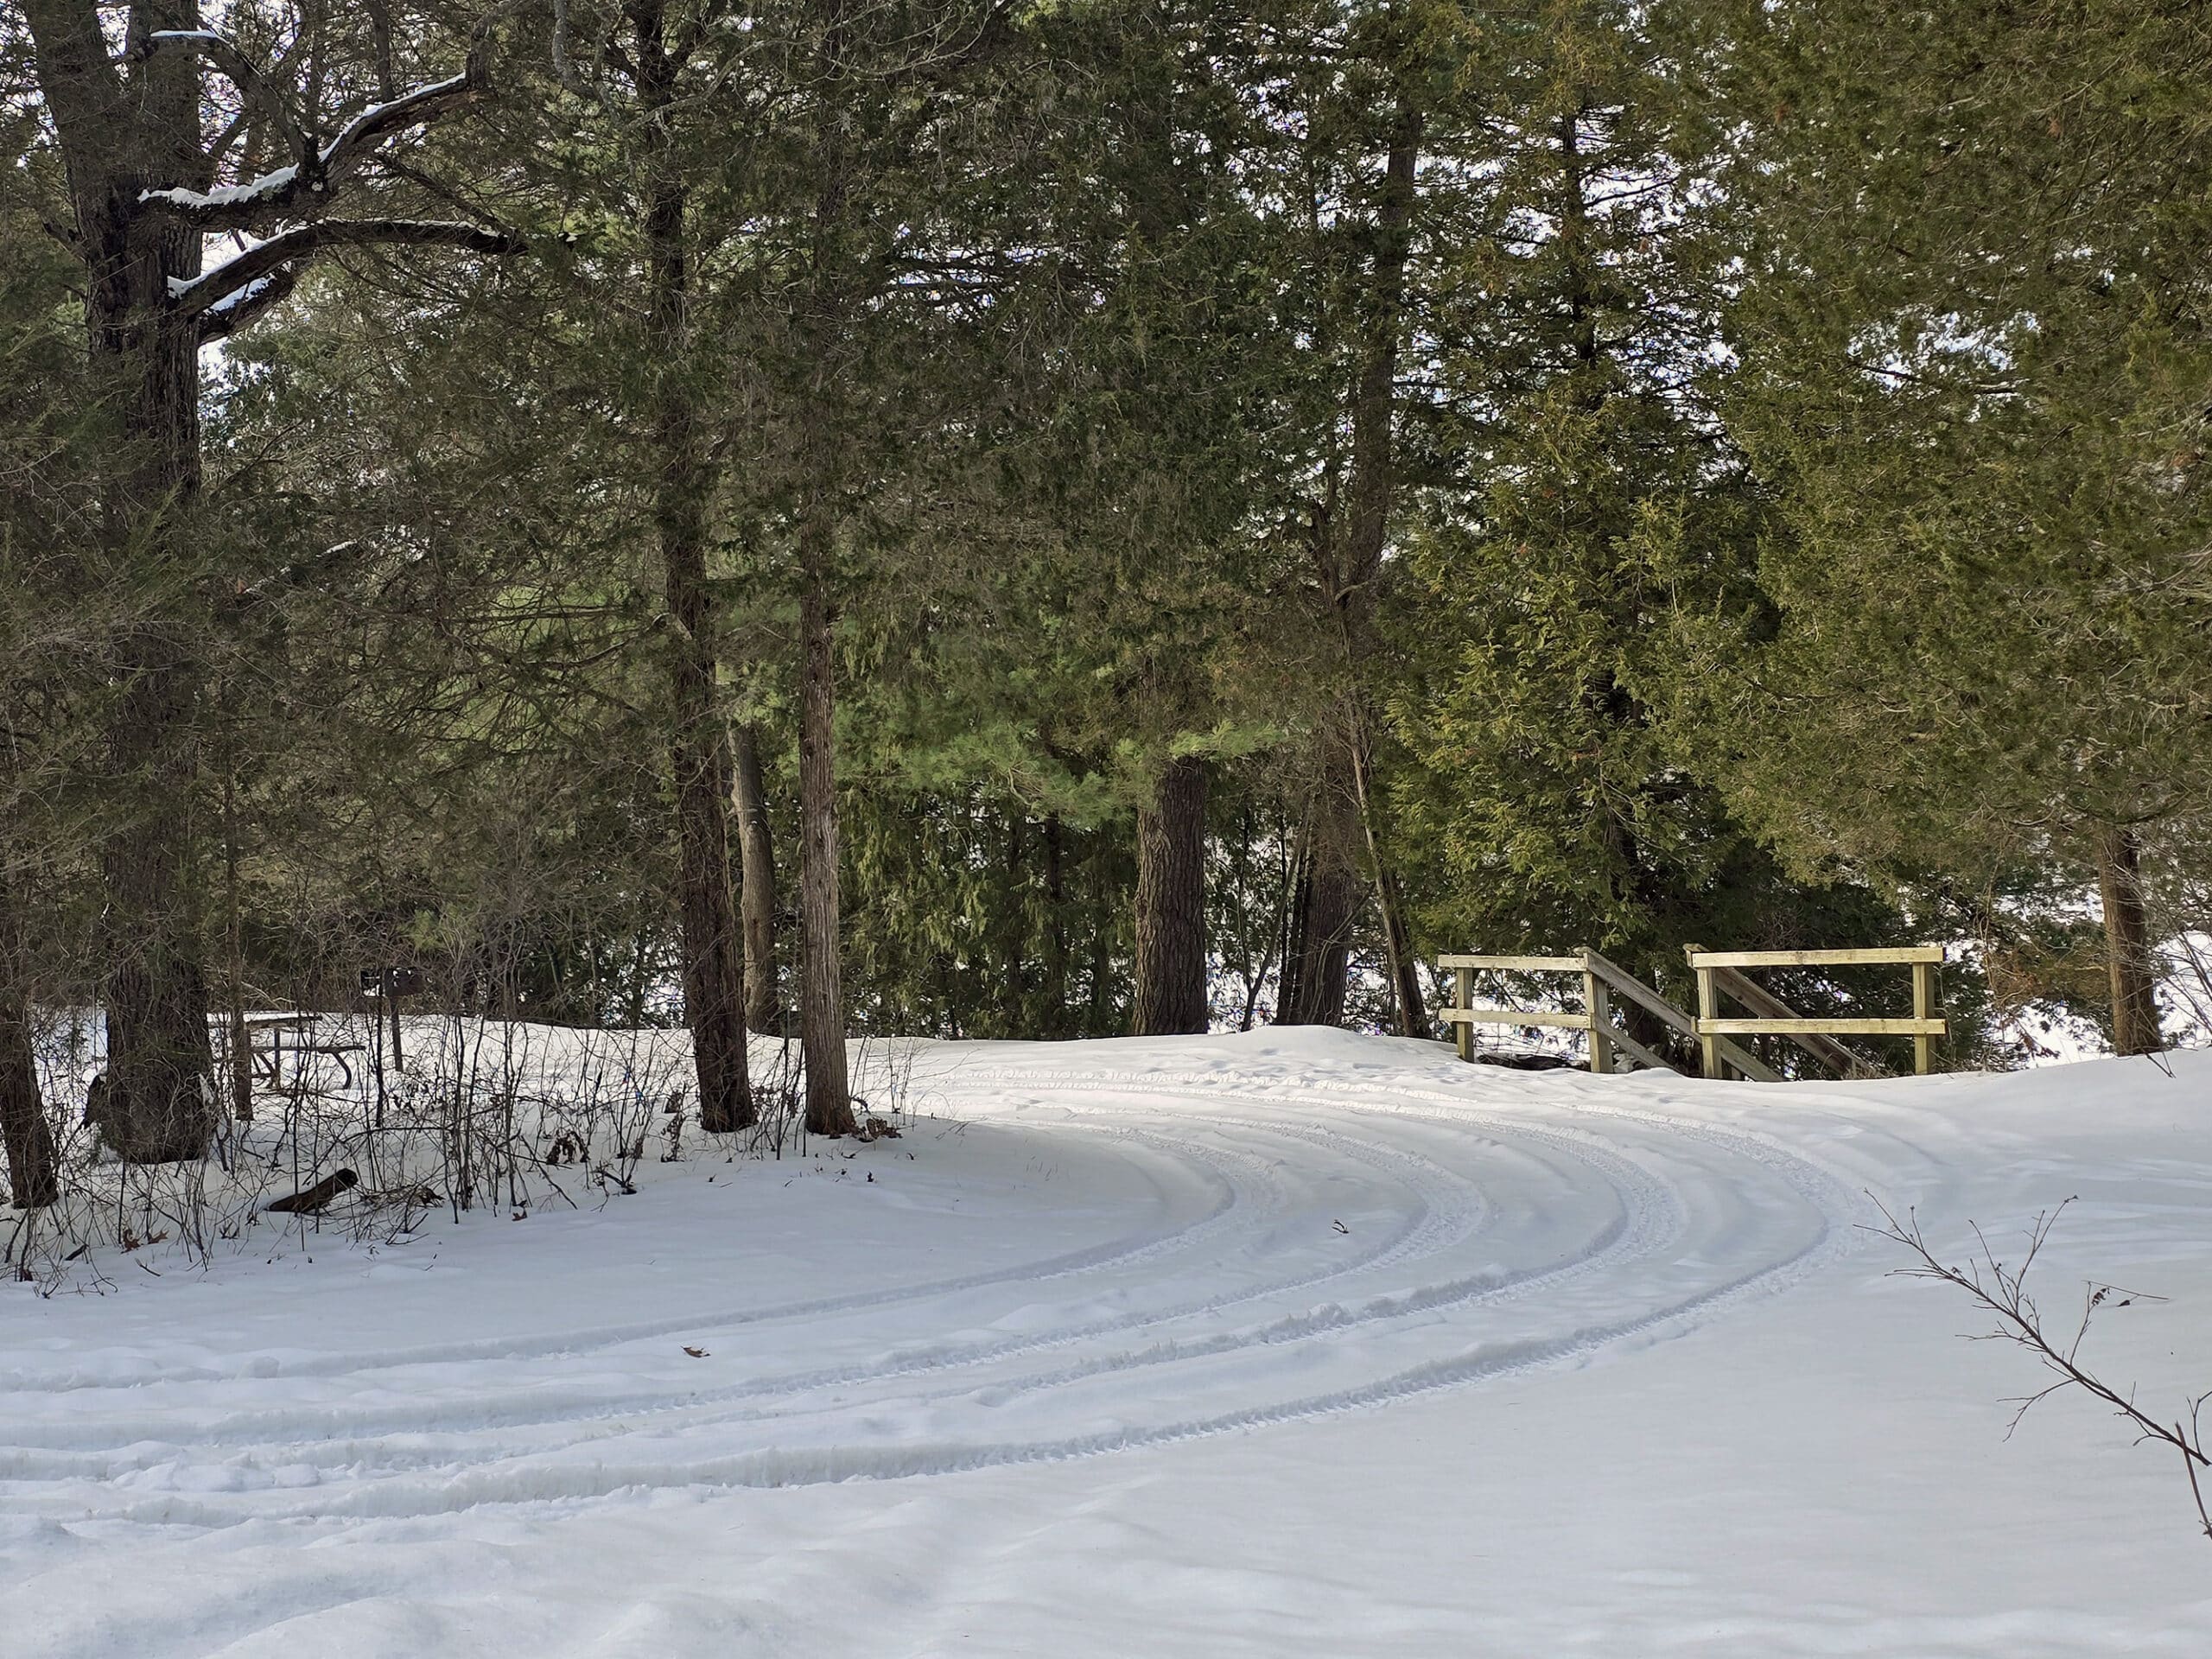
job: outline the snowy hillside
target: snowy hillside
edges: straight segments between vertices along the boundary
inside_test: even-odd
[[[435,1217],[399,1244],[264,1250],[159,1276],[121,1268],[107,1294],[0,1295],[0,1649],[32,1656],[1001,1655],[2200,1656],[2212,1651],[2212,1562],[2179,1468],[2078,1395],[2044,1402],[2006,1440],[2007,1403],[2043,1381],[2018,1350],[1958,1340],[1983,1322],[1948,1288],[1890,1276],[1904,1256],[1861,1224],[1913,1206],[1939,1251],[1964,1255],[1978,1221],[1999,1244],[2072,1195],[2037,1281],[2059,1310],[2094,1275],[2141,1294],[2099,1317],[2085,1355],[2169,1417],[2212,1383],[2212,1056],[2088,1064],[2026,1075],[1774,1087],[1464,1067],[1435,1046],[1315,1032],[1084,1044],[923,1046],[913,1071],[918,1120],[901,1137],[779,1161],[645,1163],[637,1193],[571,1213]]]

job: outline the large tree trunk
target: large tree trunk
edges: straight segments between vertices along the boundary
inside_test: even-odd
[[[1183,756],[1168,762],[1137,815],[1138,877],[1136,896],[1135,984],[1131,1031],[1140,1036],[1204,1032],[1209,1027],[1205,866],[1207,767],[1202,757]]]
[[[734,727],[732,736],[734,756],[733,797],[741,855],[741,909],[744,951],[746,1020],[752,1031],[772,1036],[782,1030],[775,946],[776,877],[773,848],[757,728],[747,722]]]
[[[117,42],[94,0],[25,0],[40,91],[65,163],[75,220],[69,240],[82,264],[92,384],[101,412],[100,505],[105,556],[94,601],[102,613],[128,617],[103,643],[111,689],[105,719],[107,769],[100,839],[108,1061],[103,1132],[128,1160],[162,1162],[203,1156],[219,1115],[207,1022],[202,859],[194,822],[198,779],[197,726],[210,619],[193,514],[200,480],[198,353],[203,338],[223,338],[289,292],[301,261],[341,242],[442,244],[506,251],[511,239],[454,223],[323,219],[270,238],[238,256],[229,293],[194,289],[207,219],[156,191],[207,189],[217,170],[201,128],[201,51],[210,48],[195,0],[135,0]],[[349,128],[351,149],[327,178],[312,151],[291,166],[286,190],[323,198],[404,124]],[[469,72],[409,106],[416,129],[481,86],[481,59],[472,58]],[[227,78],[256,78],[226,61]],[[282,191],[263,202],[276,213]]]
[[[690,373],[690,283],[686,192],[669,155],[667,126],[658,119],[649,130],[648,162],[652,168],[645,226],[648,281],[658,373],[652,436],[657,464],[655,524],[664,568],[674,725],[670,745],[679,849],[677,895],[687,1021],[692,1034],[701,1128],[710,1134],[735,1131],[756,1121],[747,1074],[741,940],[729,866],[728,734],[716,704],[717,653],[713,601],[707,580],[705,517],[710,485]],[[659,4],[634,6],[639,96],[656,112],[674,100],[678,65],[667,52]]]
[[[1065,1039],[1070,1031],[1070,950],[1065,912],[1066,899],[1065,829],[1058,813],[1048,813],[1042,823],[1046,857],[1045,877],[1049,923],[1045,967],[1048,1009],[1046,1026],[1037,1035],[1052,1039]]]
[[[192,724],[193,698],[200,677],[179,645],[143,633],[122,647],[135,661],[108,735],[114,806],[123,820],[105,836],[101,861],[105,888],[106,1088],[103,1135],[126,1160],[143,1163],[197,1160],[206,1154],[219,1119],[201,945],[200,887],[191,813],[197,759]]]
[[[1363,899],[1363,886],[1355,855],[1344,851],[1343,813],[1329,811],[1327,802],[1319,802],[1300,831],[1274,1023],[1285,1025],[1336,1025],[1343,1020],[1348,981],[1349,944]]]
[[[221,823],[225,923],[226,1045],[232,1114],[239,1123],[251,1122],[253,1116],[252,1065],[245,1002],[245,991],[238,865],[235,763],[231,754],[225,754]]]
[[[1357,788],[1360,822],[1370,868],[1374,870],[1378,908],[1384,932],[1387,966],[1392,984],[1394,1009],[1399,1034],[1413,1038],[1428,1035],[1423,990],[1402,890],[1383,845],[1378,826],[1379,809],[1373,799],[1371,753],[1365,710],[1355,701],[1352,768]]]
[[[848,245],[849,131],[844,111],[828,92],[816,108],[812,149],[817,185],[810,281],[801,319],[814,364],[802,443],[809,479],[798,533],[801,582],[802,685],[800,732],[802,1032],[808,1132],[835,1136],[855,1131],[848,1077],[840,957],[841,927],[834,732],[835,620],[829,588],[843,442],[838,417],[846,400],[843,356],[849,338],[857,251]],[[852,73],[846,54],[849,0],[827,0],[813,12],[817,35],[814,66],[819,86],[831,87]]]
[[[6,1153],[12,1205],[19,1208],[42,1208],[59,1201],[60,1192],[56,1146],[38,1088],[25,976],[24,942],[11,891],[0,881],[0,1149]]]
[[[1351,448],[1348,523],[1339,547],[1333,525],[1323,525],[1315,547],[1325,599],[1340,631],[1344,658],[1344,695],[1320,748],[1319,804],[1306,842],[1291,934],[1296,950],[1287,958],[1279,1023],[1337,1024],[1343,1019],[1350,937],[1367,877],[1360,864],[1363,849],[1371,866],[1384,920],[1402,1031],[1420,1032],[1427,1027],[1421,990],[1395,880],[1375,830],[1368,772],[1372,753],[1363,677],[1395,490],[1394,439],[1395,366],[1404,321],[1405,283],[1423,118],[1415,107],[1402,99],[1394,119],[1376,219],[1377,239],[1359,375],[1351,399]]]
[[[2107,943],[2114,1052],[2125,1055],[2159,1052],[2164,1046],[2156,997],[2157,977],[2139,870],[2140,843],[2134,830],[2109,825],[2100,832],[2098,849],[2099,874]]]
[[[141,204],[142,188],[194,180],[201,172],[198,65],[189,54],[158,54],[123,80],[112,63],[97,10],[83,0],[31,0],[25,9],[35,41],[41,90],[60,137],[86,270],[86,310],[92,384],[111,421],[100,506],[112,568],[147,598],[108,644],[112,696],[106,718],[107,820],[101,832],[107,1046],[105,1135],[130,1161],[171,1161],[203,1156],[218,1119],[201,943],[201,884],[193,811],[198,766],[194,717],[202,676],[194,649],[205,630],[189,600],[193,547],[185,524],[200,489],[198,321],[167,311],[170,286],[200,271],[200,233]],[[193,0],[134,6],[128,23],[134,48],[154,29],[194,30],[200,18]]]
[[[853,1133],[856,1128],[849,1098],[839,957],[840,925],[839,856],[834,757],[834,621],[819,565],[810,560],[801,601],[803,668],[800,734],[802,995],[801,1033],[805,1077],[806,1126],[810,1133],[835,1136]]]

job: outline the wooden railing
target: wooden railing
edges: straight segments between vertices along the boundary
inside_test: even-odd
[[[1948,1021],[1936,1013],[1936,971],[1945,956],[1942,945],[1797,950],[1713,951],[1692,944],[1685,951],[1698,985],[1699,1014],[1695,1023],[1707,1077],[1725,1077],[1724,1064],[1745,1070],[1727,1051],[1734,1036],[1785,1036],[1848,1077],[1880,1075],[1860,1057],[1834,1038],[1841,1035],[1912,1036],[1916,1074],[1931,1071],[1933,1041],[1948,1033]],[[1912,971],[1913,1015],[1910,1018],[1872,1017],[1805,1018],[1743,973],[1746,968],[1909,965]],[[1720,1004],[1725,995],[1752,1011],[1752,1017],[1723,1016]]]
[[[1572,956],[1449,955],[1439,957],[1439,966],[1455,974],[1455,1006],[1440,1011],[1441,1019],[1454,1027],[1459,1058],[1472,1060],[1474,1027],[1478,1025],[1552,1027],[1586,1033],[1592,1071],[1610,1074],[1623,1056],[1646,1068],[1679,1070],[1670,1061],[1613,1023],[1612,1010],[1616,997],[1638,1005],[1694,1044],[1701,1041],[1698,1021],[1614,963],[1587,948]],[[1474,976],[1478,973],[1577,976],[1582,980],[1583,1011],[1522,1010],[1473,1003]],[[1720,1037],[1720,1052],[1742,1075],[1778,1082],[1778,1076],[1736,1044]]]

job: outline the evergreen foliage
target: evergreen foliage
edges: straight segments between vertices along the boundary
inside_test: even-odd
[[[1557,0],[1500,10],[1421,0],[918,0],[882,6],[574,0],[533,21],[403,6],[335,19],[267,0],[224,9],[224,47],[149,45],[199,15],[183,3],[130,8],[126,59],[86,68],[83,0],[0,17],[0,652],[5,652],[0,1023],[116,994],[141,919],[162,1021],[353,998],[365,969],[420,969],[442,1005],[589,1023],[687,1020],[717,1126],[750,1110],[739,1027],[869,1033],[1058,1038],[1325,1017],[1434,1035],[1417,963],[1444,950],[1602,950],[1686,1001],[1681,949],[1978,940],[1995,997],[2088,1010],[2124,1048],[2158,1042],[2152,949],[2201,925],[2212,874],[2205,469],[2212,29],[2190,4]],[[106,72],[160,99],[174,155],[93,157],[183,194],[136,204],[179,274],[235,254],[270,273],[226,306],[114,296],[81,187],[96,134],[70,100]],[[330,181],[380,206],[347,229],[274,170],[428,86],[423,111]],[[197,400],[168,408],[164,486],[143,467],[154,339],[198,350]],[[1949,985],[1960,1058],[1988,1058],[1980,969]],[[1868,995],[1850,976],[1802,976],[1787,991],[1817,1013]],[[145,335],[100,332],[116,303],[153,317]],[[177,1077],[207,1064],[163,1026]]]

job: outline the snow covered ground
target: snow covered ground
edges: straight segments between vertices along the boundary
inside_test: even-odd
[[[400,1245],[263,1251],[156,1278],[124,1268],[104,1296],[0,1290],[0,1653],[32,1656],[462,1656],[1885,1655],[1918,1658],[2212,1653],[2212,1544],[2197,1536],[2182,1471],[2081,1398],[2046,1402],[2007,1440],[2008,1398],[2040,1385],[2025,1355],[1957,1339],[1980,1322],[1948,1288],[1889,1276],[1900,1253],[1862,1230],[1874,1198],[1917,1211],[1938,1249],[1963,1255],[1978,1220],[2000,1242],[2075,1194],[2037,1277],[2059,1307],[2092,1275],[2159,1297],[2100,1316],[2087,1357],[2170,1414],[2212,1380],[2212,1056],[2086,1064],[2024,1075],[1775,1087],[1462,1067],[1435,1046],[1319,1032],[1059,1046],[925,1045],[914,1071],[921,1121],[899,1139],[775,1162],[645,1164],[639,1193],[575,1212],[435,1219]]]

